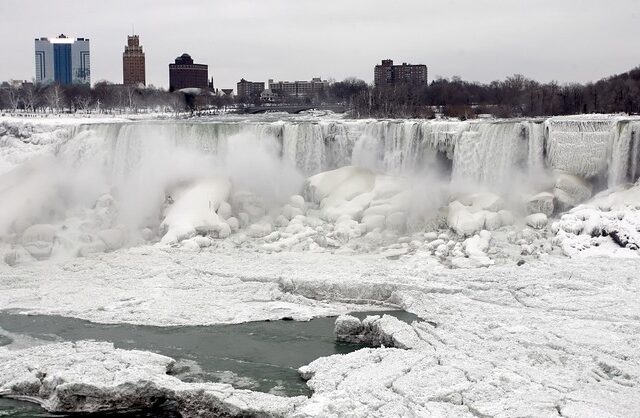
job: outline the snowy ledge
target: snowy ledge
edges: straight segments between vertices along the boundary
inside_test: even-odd
[[[81,412],[86,413],[150,408],[165,400],[174,402],[183,417],[217,416],[232,417],[240,416],[277,417],[289,415],[306,397],[286,398],[264,393],[234,389],[231,385],[214,383],[186,383],[169,375],[174,362],[171,358],[149,352],[117,349],[110,343],[86,341],[74,343],[61,343],[44,345],[23,350],[13,351],[0,349],[0,395],[38,403],[49,412]]]

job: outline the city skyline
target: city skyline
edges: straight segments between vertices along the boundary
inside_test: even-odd
[[[77,0],[70,0],[53,5],[29,0],[2,0],[0,15],[12,19],[0,25],[1,48],[9,53],[0,62],[0,80],[33,78],[33,38],[64,33],[71,37],[91,38],[92,83],[102,80],[118,83],[122,81],[122,48],[132,25],[144,41],[147,63],[147,84],[168,88],[167,64],[185,51],[207,64],[215,85],[220,88],[233,88],[240,78],[262,81],[272,78],[284,80],[309,79],[315,76],[339,80],[352,76],[373,82],[372,66],[385,57],[400,62],[424,63],[429,66],[430,78],[460,76],[465,79],[487,82],[518,73],[540,81],[581,82],[592,81],[636,67],[638,59],[627,51],[640,49],[640,27],[635,23],[640,15],[635,1],[627,0],[605,5],[595,0],[583,2],[570,0],[559,5],[549,0],[538,0],[521,6],[498,0],[479,2],[452,1],[440,2],[401,1],[398,8],[387,9],[381,1],[326,2],[314,9],[286,0],[259,2],[249,0],[229,1],[193,1],[177,7],[174,2],[141,0],[134,2],[115,0],[98,13]]]

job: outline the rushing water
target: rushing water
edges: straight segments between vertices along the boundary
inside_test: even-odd
[[[48,413],[37,405],[32,403],[13,399],[0,398],[0,417],[5,418],[58,418],[71,417],[102,418],[180,418],[180,414],[174,411],[171,405],[167,405],[163,408],[141,411],[134,411],[123,413],[106,413],[84,414],[58,414]]]
[[[287,321],[256,322],[232,325],[177,327],[158,327],[121,324],[113,325],[97,324],[77,319],[54,316],[27,316],[2,312],[0,316],[0,329],[13,334],[48,341],[64,341],[95,340],[112,342],[118,348],[150,351],[168,356],[177,360],[175,376],[186,381],[208,381],[229,383],[235,387],[292,396],[310,394],[305,382],[298,374],[297,369],[320,357],[351,352],[360,349],[362,345],[336,342],[333,333],[335,318],[319,318],[307,322]],[[0,416],[25,417],[39,409],[20,403],[3,401],[0,405]],[[385,312],[407,322],[417,320],[416,316],[402,311]],[[368,314],[379,314],[383,312],[353,313],[362,319]],[[144,412],[129,415],[133,417],[151,416]],[[6,336],[3,344],[12,342]]]

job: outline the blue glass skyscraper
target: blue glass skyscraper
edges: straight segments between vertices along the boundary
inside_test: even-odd
[[[90,84],[90,56],[89,39],[81,38],[69,38],[63,35],[56,38],[39,38],[35,40],[35,56],[36,82],[41,83],[51,83],[55,82],[63,85],[81,83]]]

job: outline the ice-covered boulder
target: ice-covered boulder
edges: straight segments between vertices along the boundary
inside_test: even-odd
[[[56,234],[56,229],[53,225],[47,224],[37,224],[29,227],[22,233],[22,245],[30,255],[39,260],[46,259],[50,257],[53,247]]]
[[[237,232],[239,228],[239,223],[238,219],[234,217],[231,217],[226,220],[227,225],[229,225],[231,233],[232,232]]]
[[[228,179],[224,177],[214,177],[203,179],[175,192],[173,204],[167,208],[161,228],[165,233],[162,239],[162,243],[175,243],[191,237],[197,234],[204,234],[220,230],[223,219],[216,213],[222,203],[226,201],[230,193],[231,185]]]
[[[476,212],[472,212],[470,208],[457,201],[453,201],[449,205],[447,220],[448,226],[459,235],[464,236],[470,236],[483,229],[485,222],[485,215],[484,211]]]
[[[32,261],[33,257],[24,248],[18,247],[4,253],[3,259],[6,264],[12,267],[25,262]]]
[[[425,344],[411,326],[390,315],[376,316],[368,316],[362,321],[355,317],[348,315],[343,315],[336,320],[334,332],[338,341],[342,341],[354,343],[365,344],[376,347],[380,346],[407,349],[416,348]]]
[[[338,341],[343,341],[350,336],[354,335],[358,335],[362,333],[364,329],[362,324],[360,320],[356,317],[349,315],[341,315],[336,319],[334,329],[334,333]]]
[[[547,192],[542,192],[531,197],[526,203],[526,210],[528,214],[541,213],[545,214],[547,216],[551,216],[554,211],[554,194]]]
[[[479,210],[485,210],[495,212],[504,209],[505,204],[502,198],[496,194],[487,192],[484,192],[471,195],[471,206]]]
[[[543,213],[536,213],[530,215],[525,218],[525,221],[526,225],[530,226],[533,228],[537,229],[541,229],[547,226],[548,222],[548,220],[547,216]]]
[[[464,252],[467,257],[454,257],[451,262],[454,267],[459,268],[469,268],[486,267],[495,263],[487,255],[487,250],[489,249],[491,240],[491,232],[484,230],[464,241]]]
[[[606,234],[611,237],[612,240],[621,247],[636,251],[640,250],[640,232],[638,229],[638,225],[631,224],[630,222],[619,221],[617,222],[611,222],[606,225],[603,231]]]
[[[577,176],[561,171],[554,171],[555,183],[555,187],[553,192],[555,199],[555,204],[560,211],[565,211],[585,201],[591,197],[592,193],[592,186],[585,180]]]
[[[289,220],[293,219],[294,218],[299,215],[303,215],[304,213],[302,209],[298,207],[293,206],[289,204],[282,206],[282,215]]]
[[[435,232],[432,231],[424,233],[424,237],[425,241],[430,242],[434,241],[434,240],[438,239],[438,234]]]
[[[349,200],[357,195],[371,190],[374,185],[374,174],[369,170],[352,166],[347,166],[334,170],[320,173],[310,177],[306,181],[304,188],[305,199],[320,204],[322,200],[331,197],[333,201],[344,200]]]
[[[584,222],[576,217],[574,214],[569,213],[562,216],[560,220],[552,225],[552,230],[555,234],[560,230],[576,235],[581,234],[584,228]]]
[[[273,229],[271,224],[264,222],[250,225],[246,232],[248,236],[255,238],[261,238],[266,236],[270,234]]]
[[[337,220],[332,233],[328,234],[330,238],[334,238],[344,243],[354,238],[360,237],[362,235],[366,232],[366,225],[358,223],[357,221],[352,220],[347,217],[342,218]]]
[[[155,236],[155,232],[150,228],[143,228],[141,232],[140,230],[140,235],[145,241],[149,241],[153,240]]]
[[[499,213],[491,212],[486,212],[485,217],[485,223],[484,228],[489,231],[492,231],[498,229],[503,226],[503,223],[502,218]]]
[[[304,210],[305,206],[305,201],[303,196],[299,195],[292,195],[289,199],[289,204],[294,207],[300,209]]]
[[[307,199],[312,200],[320,205],[320,217],[328,222],[337,223],[338,219],[346,217],[355,221],[366,220],[367,228],[380,223],[381,215],[385,220],[385,227],[401,231],[405,226],[408,212],[411,202],[411,195],[408,182],[405,178],[377,174],[365,169],[353,167],[344,167],[339,169],[318,174],[309,178],[306,185],[305,192]]]
[[[362,223],[366,226],[366,230],[369,232],[378,229],[380,230],[384,228],[386,224],[386,219],[384,215],[365,215],[362,219]]]
[[[230,204],[225,201],[221,201],[219,206],[217,210],[217,213],[219,217],[223,219],[227,219],[231,217],[232,215],[232,209]]]
[[[635,257],[640,247],[640,189],[639,185],[619,187],[599,193],[592,199],[580,205],[562,216],[559,221],[553,223],[551,229],[554,234],[553,243],[561,248],[566,255],[575,256],[583,251],[600,247],[594,251],[598,254],[608,254],[625,257]]]

